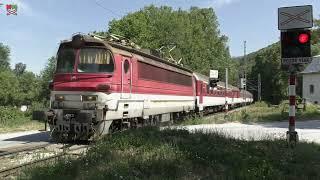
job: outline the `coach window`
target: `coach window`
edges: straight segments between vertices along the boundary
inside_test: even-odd
[[[127,73],[130,67],[130,64],[128,60],[125,60],[124,63],[124,72]]]
[[[309,90],[311,95],[312,94],[314,93],[314,85],[310,85]]]

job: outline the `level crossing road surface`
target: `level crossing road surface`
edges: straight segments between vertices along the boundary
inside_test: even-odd
[[[37,145],[46,144],[50,143],[50,139],[49,132],[45,131],[38,131],[34,130],[32,131],[18,132],[10,133],[0,134],[0,152],[4,152],[6,149],[17,148],[24,146]]]
[[[217,132],[224,135],[228,137],[233,137],[238,139],[249,140],[253,140],[276,139],[286,139],[286,133],[288,129],[288,121],[278,121],[280,122],[257,123],[235,123],[213,124],[191,125],[180,127],[177,128],[182,128],[188,130],[192,132],[198,131],[207,132]],[[296,121],[296,130],[299,136],[299,141],[309,142],[320,143],[320,120],[313,120],[309,121]]]

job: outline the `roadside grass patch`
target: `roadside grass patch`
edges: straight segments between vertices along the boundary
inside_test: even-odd
[[[320,146],[315,144],[300,143],[293,149],[286,147],[286,142],[283,140],[244,141],[225,137],[216,133],[211,133],[205,134],[200,132],[190,133],[185,130],[178,130],[168,129],[160,131],[156,128],[143,128],[135,130],[130,130],[108,136],[97,142],[87,153],[77,160],[63,159],[59,161],[55,164],[36,168],[27,171],[19,178],[34,179],[274,179],[320,179]]]
[[[38,121],[30,120],[32,119],[29,111],[25,112],[22,112],[18,109],[14,107],[4,106],[0,106],[0,133],[10,132],[15,131],[19,131],[32,130],[42,128],[44,127],[43,123],[42,123]]]
[[[182,125],[188,125],[205,124],[233,122],[251,123],[258,122],[279,121],[288,120],[288,112],[289,106],[287,101],[283,101],[281,104],[274,106],[269,105],[264,102],[257,102],[249,106],[243,107],[238,110],[237,109],[233,111],[226,114],[224,113],[218,113],[213,115],[209,117],[197,118],[189,119],[185,121],[177,122]],[[297,109],[296,114],[297,120],[320,120],[320,105],[307,104],[306,110]]]

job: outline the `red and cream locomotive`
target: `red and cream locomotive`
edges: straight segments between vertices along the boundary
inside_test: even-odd
[[[62,41],[58,49],[56,69],[51,87],[50,110],[47,116],[52,136],[56,140],[68,139],[79,140],[87,140],[105,134],[126,128],[142,126],[146,124],[156,124],[162,122],[167,122],[187,115],[218,110],[226,104],[226,96],[229,105],[234,106],[253,101],[250,93],[231,86],[226,92],[222,83],[218,83],[217,87],[213,88],[208,87],[208,77],[194,72],[181,66],[133,47],[124,45],[120,42],[109,41],[92,35],[85,35],[77,34],[70,40]]]

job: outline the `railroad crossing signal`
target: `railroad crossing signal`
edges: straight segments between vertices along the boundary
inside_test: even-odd
[[[310,39],[311,41],[311,31],[307,28],[311,28],[313,25],[313,20],[312,5],[304,5],[306,6],[301,6],[283,7],[278,9],[278,29],[281,30],[281,57],[282,67],[285,68],[289,67],[289,70],[294,71],[299,67],[298,65],[309,63],[312,61]]]
[[[219,78],[218,70],[210,70],[209,81],[209,86],[212,87],[212,88],[217,86],[217,82],[219,82],[218,76]]]
[[[307,5],[303,6],[282,7],[278,9],[278,29],[281,30],[296,29],[311,28],[313,25],[313,20],[312,5]]]
[[[287,139],[289,144],[294,145],[298,140],[298,134],[295,130],[295,119],[296,89],[296,73],[298,69],[301,64],[309,63],[312,61],[310,44],[311,36],[310,30],[307,28],[311,28],[313,25],[312,5],[302,6],[284,7],[278,9],[278,29],[281,30],[281,58],[283,67],[289,67],[288,69],[290,73],[289,80],[289,100],[290,104],[289,111],[289,127],[287,133]]]
[[[246,85],[246,79],[245,78],[241,78],[240,81],[240,85],[241,89],[245,89]]]
[[[311,34],[310,30],[306,30],[296,29],[298,30],[293,30],[289,31],[281,32],[281,52],[282,62],[284,65],[295,64],[301,64],[310,63],[312,59],[311,54],[311,44],[310,42],[311,38]]]

